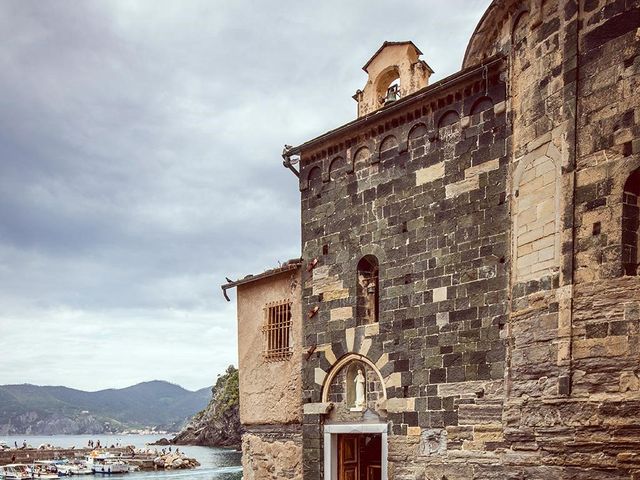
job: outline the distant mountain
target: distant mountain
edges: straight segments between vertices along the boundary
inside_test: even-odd
[[[197,412],[203,409],[208,403],[211,393],[211,388],[204,388],[194,392],[164,381],[151,381],[120,389],[110,389],[93,392],[88,392],[60,386],[38,386],[29,384],[0,386],[0,434],[81,434],[114,433],[133,428],[154,428],[172,431],[178,430]]]

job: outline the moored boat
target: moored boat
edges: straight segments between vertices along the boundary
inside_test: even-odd
[[[93,473],[113,474],[116,473],[127,473],[131,470],[129,464],[112,454],[108,453],[102,453],[93,451],[87,460],[87,466],[90,467]]]
[[[56,461],[48,461],[37,461],[30,467],[31,477],[35,479],[48,480],[54,480],[59,478],[57,465]]]
[[[32,478],[32,474],[30,468],[25,464],[8,464],[10,465],[0,466],[0,476],[4,480],[23,480]]]

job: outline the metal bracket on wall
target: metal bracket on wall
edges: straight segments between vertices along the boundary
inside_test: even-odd
[[[305,356],[305,360],[308,361],[315,351],[317,346],[316,344],[313,344],[307,351]]]
[[[307,272],[311,272],[316,266],[318,263],[318,259],[316,258],[315,257],[312,261],[311,260],[307,266]]]

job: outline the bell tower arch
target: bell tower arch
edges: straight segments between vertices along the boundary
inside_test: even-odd
[[[428,85],[428,80],[433,71],[426,62],[419,58],[422,53],[413,42],[408,41],[400,42],[385,42],[364,66],[363,70],[368,74],[368,80],[363,90],[358,90],[353,97],[358,102],[358,117],[362,117],[379,109]]]

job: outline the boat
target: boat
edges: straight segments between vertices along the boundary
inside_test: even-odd
[[[31,477],[35,479],[48,480],[54,480],[59,478],[58,471],[58,462],[54,461],[42,460],[44,461],[35,461],[31,467],[30,466]]]
[[[0,477],[6,480],[20,480],[29,479],[33,478],[31,471],[28,465],[24,464],[9,464],[4,466],[0,466]]]
[[[93,474],[91,467],[84,461],[80,460],[80,461],[77,460],[73,463],[68,465],[69,468],[72,475],[82,475]]]
[[[113,454],[97,452],[93,451],[89,456],[87,460],[87,466],[90,467],[93,473],[111,474],[118,473],[127,473],[131,470],[129,464]]]

